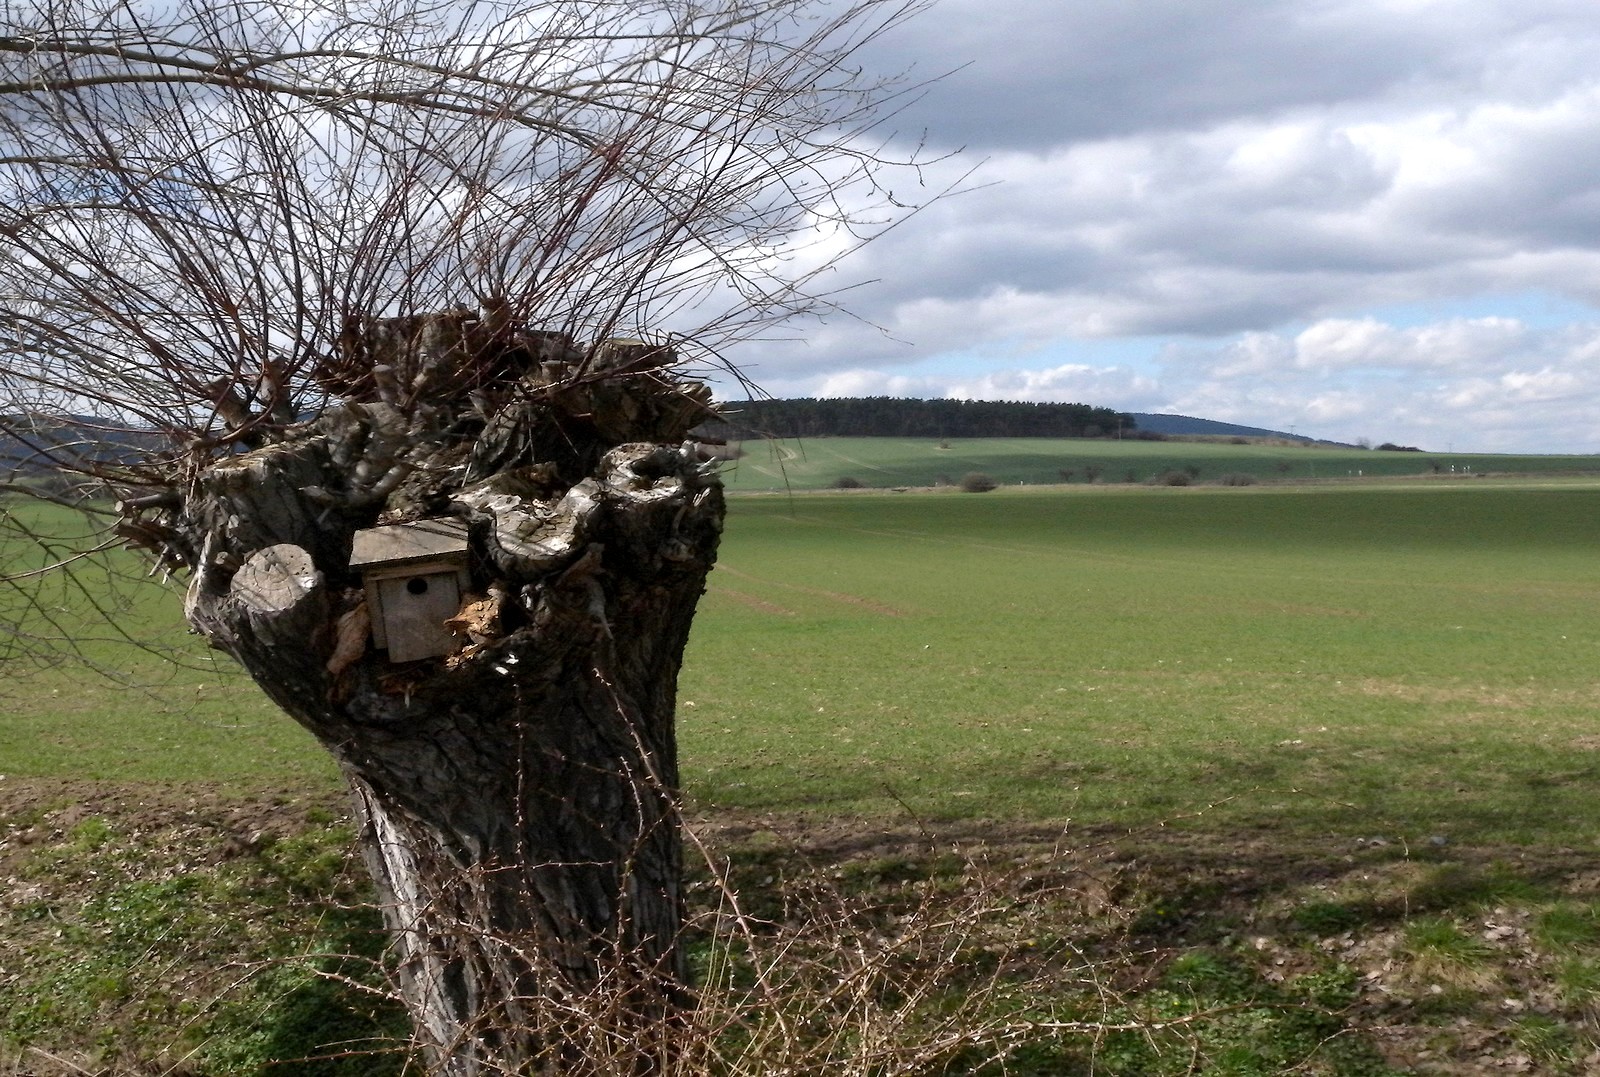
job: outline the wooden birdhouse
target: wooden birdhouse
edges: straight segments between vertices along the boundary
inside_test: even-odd
[[[356,531],[350,566],[362,574],[375,647],[388,650],[391,663],[407,662],[454,652],[459,641],[443,624],[457,613],[470,584],[466,525],[454,520],[426,520]]]

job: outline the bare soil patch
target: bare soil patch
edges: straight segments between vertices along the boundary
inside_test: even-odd
[[[242,790],[215,784],[116,783],[87,780],[6,777],[0,778],[0,878],[35,846],[60,841],[87,819],[102,819],[134,841],[175,842],[188,847],[198,862],[215,863],[347,814],[342,791],[308,789],[289,791]]]

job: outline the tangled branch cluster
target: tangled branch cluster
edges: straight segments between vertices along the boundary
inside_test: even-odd
[[[674,0],[649,5],[555,0],[450,0],[435,4],[185,0],[169,5],[79,0],[37,0],[0,11],[0,432],[27,443],[34,468],[84,472],[132,486],[164,484],[177,457],[225,457],[267,425],[290,423],[350,394],[350,337],[369,338],[374,324],[457,310],[455,328],[492,336],[512,325],[545,327],[558,339],[603,340],[657,329],[678,341],[676,364],[716,363],[728,344],[830,301],[813,287],[819,271],[900,213],[876,185],[889,161],[875,132],[894,94],[844,61],[855,49],[914,12],[921,0],[864,0],[833,12],[796,0],[710,5]],[[372,380],[381,397],[426,395],[437,387],[367,364],[354,378]]]

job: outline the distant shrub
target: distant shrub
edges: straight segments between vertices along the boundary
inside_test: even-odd
[[[1228,486],[1245,486],[1252,485],[1257,482],[1257,478],[1253,473],[1231,472],[1220,476],[1216,481],[1219,485]]]
[[[1398,445],[1393,443],[1386,442],[1377,446],[1377,451],[1410,452],[1419,452],[1423,451],[1419,447]]]
[[[1243,436],[1236,435],[1229,438],[1229,444],[1240,445],[1244,445],[1249,444],[1249,439]]]
[[[1063,482],[1070,482],[1077,473],[1075,469],[1065,468],[1059,469],[1058,474]]]
[[[1137,430],[1131,435],[1133,439],[1152,442],[1164,442],[1168,440],[1168,435],[1159,432],[1147,430]]]
[[[966,492],[987,492],[996,488],[998,484],[989,475],[979,472],[972,472],[963,476],[959,487]]]
[[[935,478],[935,485],[943,487],[956,485],[953,480],[949,475],[941,474]]]
[[[1194,477],[1187,470],[1177,469],[1163,471],[1144,480],[1146,485],[1161,486],[1189,486],[1193,481]]]
[[[1102,473],[1103,469],[1100,465],[1088,465],[1083,468],[1086,483],[1093,483],[1097,481]]]
[[[862,481],[851,476],[841,476],[832,483],[833,488],[838,489],[860,489],[866,487]]]

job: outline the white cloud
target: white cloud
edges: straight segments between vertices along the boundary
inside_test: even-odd
[[[1516,320],[1500,317],[1461,319],[1413,328],[1397,328],[1370,317],[1359,319],[1327,319],[1305,329],[1294,338],[1294,364],[1305,370],[1435,368],[1462,370],[1496,365],[1513,356],[1526,344],[1526,327]]]
[[[827,397],[895,396],[1034,401],[1089,401],[1110,398],[1138,398],[1160,392],[1157,380],[1122,367],[1099,367],[1087,364],[1065,364],[1043,369],[1005,368],[985,370],[968,377],[920,374],[892,374],[876,369],[857,368],[831,373],[807,384],[812,395]]]
[[[901,118],[908,129],[926,124],[934,144],[968,143],[987,186],[941,202],[871,246],[831,279],[867,283],[850,295],[862,321],[834,318],[798,344],[764,344],[742,352],[759,381],[787,392],[858,391],[1077,399],[1133,410],[1170,410],[1336,436],[1500,447],[1597,449],[1600,288],[1600,9],[1589,0],[1223,0],[1200,6],[1187,1],[947,0],[877,53],[884,62],[918,59],[924,72],[974,61]],[[1142,364],[1077,361],[1103,344],[1152,339]],[[1542,296],[1567,320],[1528,321],[1525,308]],[[928,190],[952,173],[932,171]]]
[[[1593,359],[1600,351],[1600,324],[1580,324],[1541,330],[1507,317],[1454,319],[1418,326],[1395,326],[1370,317],[1358,320],[1327,319],[1294,334],[1260,334],[1215,345],[1174,348],[1166,355],[1162,384],[1173,395],[1173,410],[1311,434],[1343,440],[1364,436],[1443,449],[1449,445],[1509,451],[1600,451],[1590,413],[1600,394],[1600,371]],[[1564,424],[1571,424],[1569,433],[1551,435]]]

